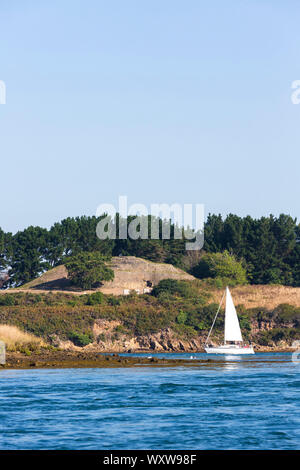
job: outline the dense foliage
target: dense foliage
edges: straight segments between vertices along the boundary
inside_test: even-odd
[[[186,297],[191,297],[193,294],[192,284],[187,282],[173,279],[164,279],[159,282],[152,290],[152,295],[161,298],[162,295],[167,294],[185,298]],[[195,291],[194,295],[196,295]]]
[[[85,217],[68,218],[52,226],[49,230],[39,227],[30,227],[13,235],[0,229],[0,270],[8,270],[11,279],[5,285],[18,286],[40,275],[43,271],[63,263],[66,257],[76,255],[81,252],[98,252],[105,256],[131,255],[159,262],[166,262],[190,271],[194,270],[199,264],[199,252],[186,252],[184,240],[173,239],[174,226],[171,226],[171,239],[163,239],[162,233],[163,221],[159,220],[159,239],[155,240],[139,238],[135,240],[131,239],[100,240],[96,235],[96,227],[101,217]],[[224,219],[219,215],[209,215],[205,224],[205,243],[201,253],[222,253],[226,251],[235,256],[237,261],[241,261],[246,270],[249,282],[256,284],[280,283],[285,285],[300,286],[300,226],[292,217],[283,214],[278,217],[271,216],[254,219],[249,216],[243,218],[230,214]],[[134,217],[129,217],[127,223],[131,222]]]
[[[227,250],[239,259],[244,259],[247,267],[247,275],[251,283],[258,284],[280,284],[296,286],[300,286],[300,227],[292,217],[282,214],[277,218],[271,215],[260,219],[253,219],[249,216],[243,218],[230,214],[224,221],[221,216],[209,215],[205,227],[205,240],[204,249],[208,252],[221,252]]]
[[[221,278],[226,285],[235,285],[239,284],[242,285],[247,283],[247,274],[242,262],[236,260],[235,256],[230,254],[226,249],[223,253],[207,253],[203,255],[198,265],[195,266],[192,271],[193,275],[201,279],[208,278]]]
[[[171,328],[178,338],[184,339],[199,338],[200,334],[205,339],[214,318],[218,305],[212,302],[206,288],[201,287],[201,281],[181,281],[176,285],[176,283],[162,284],[158,295],[124,296],[115,297],[102,294],[98,297],[97,292],[90,295],[75,295],[64,293],[47,293],[35,294],[22,292],[18,293],[0,295],[0,324],[13,325],[50,342],[58,336],[64,340],[70,340],[78,346],[84,346],[96,339],[93,335],[93,326],[96,320],[112,320],[118,323],[113,330],[102,334],[101,341],[109,340],[113,342],[120,339],[131,338],[136,335],[146,335],[156,333],[162,329]],[[283,340],[291,344],[293,340],[299,338],[300,330],[300,309],[284,303],[271,311],[264,308],[246,309],[242,306],[238,306],[239,319],[244,338],[263,345],[273,345]],[[215,338],[222,339],[224,330],[224,312],[222,309],[216,322],[213,334]],[[182,283],[187,285],[188,293],[183,287]]]
[[[114,272],[106,264],[109,259],[108,257],[104,257],[100,252],[82,252],[66,258],[64,263],[68,273],[68,277],[71,281],[72,284],[83,289],[90,289],[99,286],[102,281],[109,281],[114,279]]]

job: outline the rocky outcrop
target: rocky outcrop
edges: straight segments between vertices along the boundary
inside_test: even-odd
[[[251,331],[252,335],[254,335],[260,332],[272,330],[272,329],[281,327],[288,328],[294,328],[295,326],[294,322],[286,322],[279,324],[273,319],[269,319],[271,320],[259,320],[251,321]]]
[[[57,348],[68,351],[81,351],[82,349],[81,347],[74,345],[74,343],[72,341],[68,340],[62,340],[57,334],[53,334],[49,336],[49,338],[50,344],[56,348]]]
[[[94,326],[94,332],[95,338],[93,342],[83,348],[76,346],[70,341],[63,341],[56,335],[52,335],[51,342],[53,346],[69,351],[84,351],[109,353],[114,353],[157,352],[204,352],[204,348],[206,335],[200,335],[194,338],[188,339],[179,338],[170,327],[153,334],[136,336],[131,336],[114,332],[114,328],[121,324],[118,322],[113,322],[103,321],[103,327],[105,331],[104,333],[99,325]],[[295,350],[294,346],[284,341],[280,341],[272,346],[261,345],[255,342],[251,342],[256,351],[284,351]],[[216,345],[218,343],[213,341],[211,343]]]
[[[140,351],[171,352],[188,352],[203,351],[207,334],[201,334],[196,337],[188,339],[179,337],[171,328],[166,328],[161,330],[156,333],[144,335],[133,335],[124,331],[124,326],[122,322],[118,320],[97,319],[92,328],[94,341],[85,347],[86,350],[95,350],[103,352],[135,352]],[[278,328],[278,324],[273,320],[268,320],[260,321],[256,320],[251,322],[251,335],[253,339],[262,332]],[[68,350],[82,350],[82,348],[74,345],[72,341],[59,339],[59,336],[54,334],[50,339],[53,346]],[[292,347],[285,341],[281,341],[269,347],[253,342],[257,350],[272,350],[276,347],[287,349]],[[293,324],[288,323],[281,326],[288,328],[293,328]],[[224,339],[220,336],[219,341]],[[213,345],[215,341],[211,341]]]
[[[256,334],[262,331],[267,331],[277,327],[275,326],[277,326],[274,320],[268,320],[270,321],[262,320],[257,320],[253,321],[252,319],[251,324],[251,332],[252,334]]]
[[[83,348],[76,346],[70,341],[63,341],[56,335],[51,335],[51,344],[61,349],[77,351],[82,350],[91,351],[120,353],[129,352],[203,352],[207,333],[204,333],[192,338],[182,338],[170,328],[166,328],[152,334],[142,335],[137,335],[131,334],[126,331],[122,322],[118,320],[97,319],[93,326],[93,333],[94,341]],[[257,351],[293,350],[293,346],[285,341],[281,341],[271,346],[267,346],[251,341]],[[267,331],[278,326],[272,321],[256,322],[252,323],[252,335],[253,337],[263,331]],[[223,338],[221,335],[218,341],[211,343],[216,345],[218,342],[222,342]]]
[[[93,331],[94,341],[83,348],[76,346],[70,341],[61,340],[58,335],[51,335],[50,341],[52,345],[61,349],[78,351],[79,350],[106,352],[117,352],[115,353],[126,352],[150,351],[157,352],[191,352],[202,351],[204,346],[205,336],[198,335],[198,337],[189,339],[182,339],[170,328],[163,329],[154,334],[129,336],[131,335],[122,332],[122,326],[121,322],[115,320],[97,319],[93,327]]]
[[[129,337],[125,335],[121,335],[117,338],[108,335],[104,337],[101,335],[97,337],[95,342],[86,347],[89,349],[97,349],[101,351],[120,352],[135,352],[139,351],[168,352],[198,351],[203,350],[203,338],[194,338],[189,340],[177,338],[172,329],[168,328],[158,332],[158,333],[140,336]]]

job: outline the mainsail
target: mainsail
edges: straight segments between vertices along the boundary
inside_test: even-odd
[[[243,341],[240,328],[238,319],[235,307],[229,290],[227,286],[226,291],[226,297],[225,320],[225,332],[224,337],[225,341]]]

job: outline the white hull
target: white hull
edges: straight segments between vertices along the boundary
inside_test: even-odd
[[[223,346],[211,347],[206,347],[205,349],[206,353],[211,354],[221,354],[234,355],[255,354],[253,348],[254,347],[247,347],[233,346],[221,345]]]
[[[236,355],[242,355],[255,354],[252,346],[246,345],[243,340],[238,318],[234,304],[228,287],[226,287],[226,303],[225,310],[224,333],[224,344],[219,346],[206,346],[205,349],[206,353],[211,354]],[[209,344],[209,339],[222,303],[225,294],[225,292],[221,301],[212,325],[207,337],[206,341],[206,345]]]

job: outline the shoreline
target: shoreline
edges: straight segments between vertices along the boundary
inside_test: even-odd
[[[113,352],[91,352],[65,351],[61,350],[59,351],[50,351],[33,353],[29,356],[25,354],[8,352],[6,355],[6,364],[0,366],[0,375],[2,370],[17,369],[28,369],[81,368],[109,368],[122,367],[127,368],[145,366],[158,367],[165,366],[170,367],[183,366],[204,366],[213,363],[223,364],[222,358],[218,359],[208,357],[196,359],[172,358],[159,358],[154,356],[159,353],[146,350],[136,351],[136,354],[142,353],[149,354],[149,357],[133,356],[121,356],[117,353]],[[256,353],[265,352],[273,353],[284,352],[292,352],[291,349],[276,348],[271,350],[257,350]],[[172,354],[181,353],[178,351],[165,352],[165,354]],[[202,353],[205,351],[192,351],[191,354]]]

